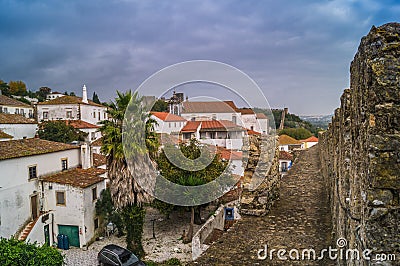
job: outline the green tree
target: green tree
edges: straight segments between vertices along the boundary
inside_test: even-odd
[[[2,80],[0,80],[0,89],[2,94],[8,96],[10,96],[10,91],[9,91],[10,89],[8,84]]]
[[[92,101],[98,104],[102,104],[101,103],[97,94],[95,93],[97,92],[93,92]]]
[[[70,125],[68,125],[63,121],[48,121],[43,123],[42,123],[40,128],[38,132],[40,138],[42,139],[59,142],[68,143],[75,141],[83,141],[88,134],[76,129]]]
[[[26,243],[13,238],[8,239],[4,238],[0,238],[0,265],[5,266],[23,266],[27,265],[34,266],[40,266],[44,265],[49,266],[59,266],[63,265],[64,261],[64,256],[56,249],[52,247],[46,245],[40,246],[35,243]]]
[[[283,135],[284,134],[296,139],[299,140],[307,139],[313,135],[310,131],[304,128],[285,128],[279,132],[279,135]]]
[[[167,152],[169,153],[173,152],[174,147],[166,144],[164,149],[156,159],[159,170],[163,177],[170,181],[180,185],[189,186],[196,186],[205,184],[214,180],[222,174],[229,163],[222,161],[219,155],[215,156],[207,150],[207,146],[202,146],[197,140],[193,139],[186,143],[179,144],[179,149],[185,157],[191,160],[194,160],[205,154],[214,157],[210,163],[206,158],[203,170],[194,171],[186,170],[170,162],[165,153],[166,149],[171,149]],[[200,206],[191,206],[191,217],[189,229],[183,240],[187,243],[191,241],[193,236],[193,229],[195,221],[195,215],[196,211],[200,216]],[[189,199],[200,195],[191,195],[186,195]],[[190,170],[193,167],[183,167]]]
[[[158,99],[154,104],[152,108],[152,111],[159,112],[167,112],[168,110],[168,103],[162,100]]]
[[[101,217],[106,224],[103,224],[104,227],[108,222],[111,222],[116,225],[118,234],[118,238],[124,234],[124,226],[123,221],[121,215],[121,213],[117,211],[117,210],[113,204],[111,196],[110,190],[111,189],[107,188],[101,192],[99,199],[96,203],[95,207],[96,211],[96,214]]]
[[[151,125],[146,126],[145,124],[150,117],[148,113],[144,112],[142,104],[142,98],[136,93],[133,94],[129,91],[125,93],[118,92],[114,102],[110,103],[107,112],[110,119],[103,121],[100,130],[103,136],[103,144],[101,150],[107,157],[108,178],[110,179],[110,191],[112,200],[114,205],[122,214],[127,235],[127,248],[131,250],[139,256],[143,256],[144,252],[141,239],[142,235],[145,211],[143,207],[143,204],[151,201],[151,196],[137,183],[137,179],[149,172],[150,166],[150,162],[146,161],[147,155],[147,149],[143,148],[132,141],[129,153],[130,158],[134,158],[132,165],[137,171],[131,173],[128,168],[128,163],[124,151],[122,140],[123,125],[125,116],[125,112],[128,107],[135,124],[133,126],[139,129],[145,128],[150,131],[153,128]],[[131,130],[129,135],[124,136],[135,139],[140,138],[141,134],[140,130]],[[151,131],[146,135],[152,135]],[[130,121],[128,118],[124,121]]]
[[[8,83],[9,89],[9,91],[11,95],[24,96],[27,94],[27,90],[26,85],[23,81],[11,81]]]
[[[76,96],[77,95],[73,92],[69,92],[71,93],[68,95],[72,96]]]
[[[36,94],[39,101],[41,102],[45,100],[46,100],[47,95],[51,93],[51,88],[45,86],[41,86],[43,87],[40,87],[38,91],[36,91]]]

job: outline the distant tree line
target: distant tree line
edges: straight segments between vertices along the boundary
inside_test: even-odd
[[[40,102],[46,101],[46,96],[52,92],[52,89],[46,86],[42,86],[36,91],[32,91],[27,88],[26,84],[22,81],[9,81],[8,83],[0,79],[0,89],[2,94],[9,97],[14,96],[22,96],[16,99],[27,104],[31,104],[29,100],[24,97],[35,98]],[[93,93],[92,101],[99,104],[102,104],[96,92]],[[63,95],[76,96],[75,92],[69,92],[65,91]]]

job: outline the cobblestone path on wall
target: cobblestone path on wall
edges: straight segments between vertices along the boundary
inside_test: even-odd
[[[330,235],[331,223],[330,209],[324,183],[320,174],[318,147],[314,146],[306,151],[302,151],[288,174],[282,178],[280,193],[280,199],[276,201],[269,214],[263,217],[255,217],[247,216],[243,217],[201,256],[193,265],[323,265],[334,265],[333,261],[326,259],[318,261],[308,260],[290,260],[288,252],[293,249],[297,249],[301,258],[302,249],[315,249],[317,258],[323,248],[328,248],[331,243]],[[287,249],[286,256],[289,260],[279,260],[276,251],[272,253],[272,261],[269,256],[272,249]],[[257,253],[267,245],[267,258],[263,260],[258,259]],[[291,255],[295,257],[296,253],[292,251]]]

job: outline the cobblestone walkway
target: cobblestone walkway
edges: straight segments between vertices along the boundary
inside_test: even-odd
[[[204,253],[193,265],[335,265],[327,259],[318,261],[310,260],[292,260],[288,257],[290,250],[297,249],[301,258],[303,249],[315,249],[317,258],[323,248],[328,248],[331,242],[330,238],[331,220],[328,201],[323,180],[319,172],[319,166],[318,147],[314,146],[313,148],[301,152],[289,174],[283,177],[280,192],[280,199],[276,201],[269,215],[262,217],[245,217],[237,223]],[[278,260],[277,251],[273,252],[272,261],[269,254],[272,249],[286,249],[287,253],[283,255],[289,260]],[[264,261],[258,258],[258,251],[265,248],[267,244],[267,257]],[[296,257],[296,251],[292,251],[292,257]],[[259,254],[263,256],[264,252]]]

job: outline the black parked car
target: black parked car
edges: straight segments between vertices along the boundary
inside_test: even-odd
[[[126,249],[116,245],[112,244],[111,244],[102,248],[102,249],[98,254],[98,264],[100,265],[125,266],[146,266],[143,262],[136,257],[132,252]]]

